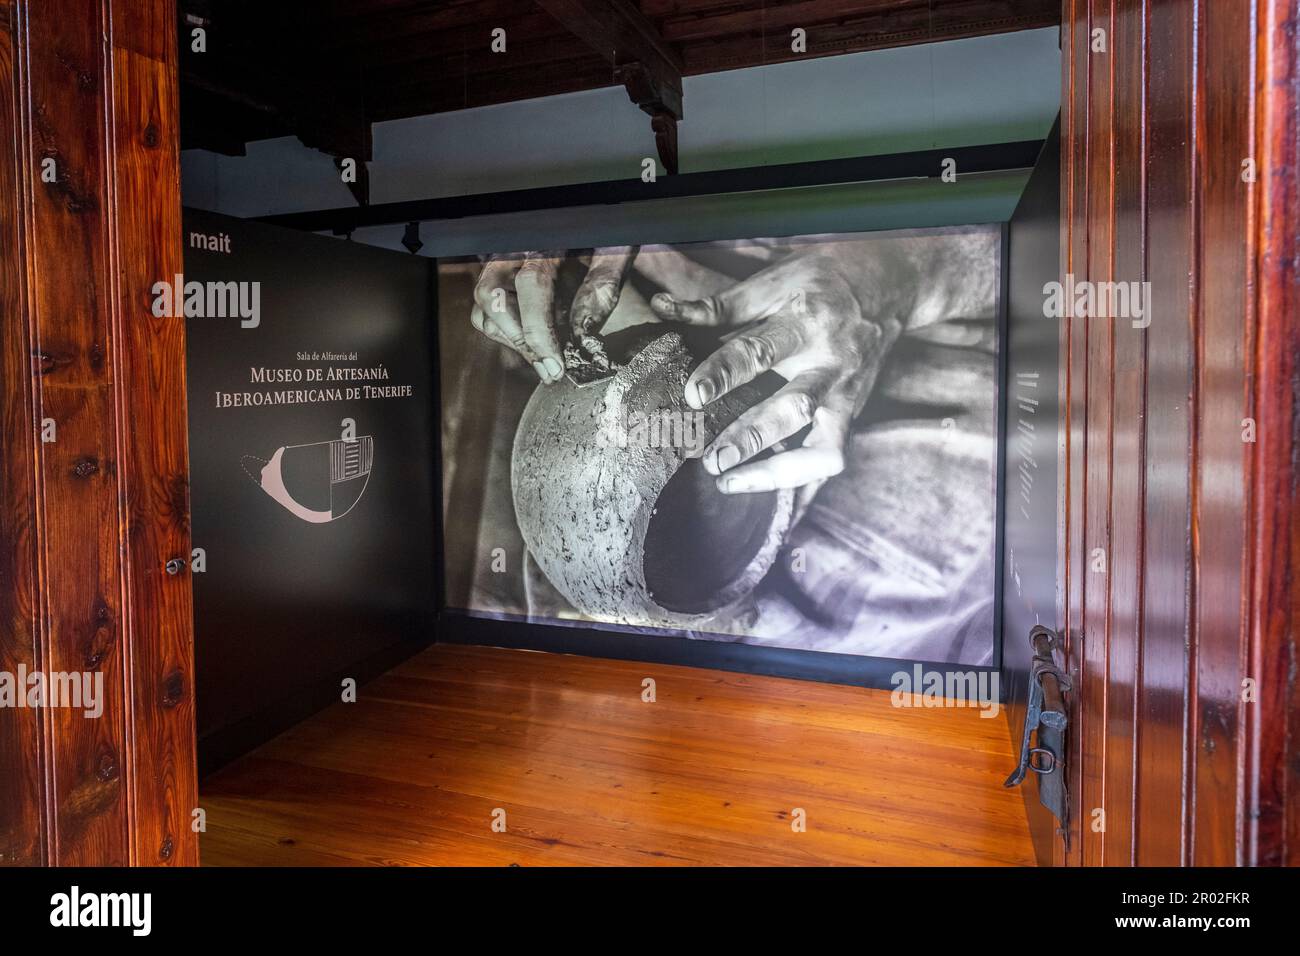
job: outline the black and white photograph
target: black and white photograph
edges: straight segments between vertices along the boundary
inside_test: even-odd
[[[972,227],[498,255],[440,265],[438,313],[442,360],[443,498],[447,604],[475,614],[540,621],[583,621],[783,648],[972,665],[990,664],[994,649],[995,478],[1000,229]]]

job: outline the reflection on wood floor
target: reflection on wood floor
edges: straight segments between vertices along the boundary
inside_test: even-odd
[[[208,824],[200,846],[207,865],[1031,865],[1034,859],[1020,794],[1001,785],[1014,762],[1004,714],[984,720],[974,708],[892,708],[888,692],[706,670],[487,648],[436,645],[360,689],[358,703],[334,705],[214,775],[201,788]],[[645,677],[655,679],[655,702],[642,701]],[[803,810],[806,831],[791,827],[796,808]],[[492,824],[503,810],[505,832]]]

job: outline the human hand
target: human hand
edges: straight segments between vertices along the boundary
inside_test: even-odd
[[[612,247],[594,250],[589,257],[579,257],[586,268],[585,277],[568,305],[557,301],[559,272],[565,256],[559,253],[532,252],[521,255],[495,255],[485,263],[475,287],[471,321],[475,329],[520,354],[532,366],[544,384],[558,382],[564,373],[564,346],[571,342],[590,351],[596,344],[589,338],[601,328],[615,307],[638,247]]]
[[[685,401],[697,410],[770,369],[786,379],[786,384],[770,397],[751,407],[725,428],[703,452],[703,467],[718,478],[718,490],[731,495],[799,487],[802,506],[826,479],[842,471],[850,424],[871,392],[883,360],[903,326],[883,295],[867,306],[880,306],[880,313],[867,317],[845,273],[844,263],[811,250],[792,255],[715,296],[684,302],[660,293],[650,303],[661,319],[741,328],[695,369],[685,385]],[[786,449],[780,444],[810,424],[811,428],[800,448]],[[756,461],[752,459],[768,448],[776,453]]]

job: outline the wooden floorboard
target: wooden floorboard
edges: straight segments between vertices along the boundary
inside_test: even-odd
[[[1003,715],[991,720],[968,708],[895,708],[888,692],[698,669],[488,648],[438,644],[360,689],[357,703],[333,705],[211,777],[201,787],[207,828],[200,840],[205,865],[1033,865],[1033,853],[1021,796],[1000,786],[1014,762]],[[656,701],[642,701],[642,679],[655,679]],[[805,812],[806,831],[790,826],[795,807]],[[496,809],[505,810],[505,833],[491,828]]]

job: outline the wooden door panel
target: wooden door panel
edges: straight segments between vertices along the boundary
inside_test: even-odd
[[[1062,611],[1077,680],[1073,703],[1074,802],[1083,837],[1067,863],[1229,865],[1294,859],[1296,768],[1286,728],[1293,712],[1295,643],[1296,458],[1281,459],[1284,431],[1294,450],[1295,347],[1275,347],[1294,326],[1295,273],[1279,250],[1296,248],[1295,0],[1065,0],[1063,23],[1063,173],[1070,198],[1063,201],[1064,270],[1093,281],[1149,281],[1150,325],[1141,330],[1125,319],[1075,318],[1062,328],[1062,353],[1068,364],[1061,554],[1068,570]],[[1087,565],[1096,548],[1104,548],[1108,568],[1103,580]],[[1104,810],[1104,828],[1092,825],[1096,810]],[[1267,504],[1255,497],[1264,487],[1274,496]],[[1258,176],[1242,175],[1248,159]],[[1280,29],[1290,44],[1272,42]]]
[[[1105,772],[1107,765],[1107,660],[1109,649],[1109,585],[1113,574],[1110,541],[1110,455],[1113,349],[1113,324],[1106,319],[1084,315],[1073,320],[1087,354],[1083,385],[1085,398],[1082,410],[1083,486],[1081,577],[1082,599],[1077,661],[1081,679],[1081,701],[1088,718],[1080,727],[1083,775],[1079,792],[1081,832],[1080,852],[1086,866],[1104,864],[1104,829],[1111,821],[1098,813],[1105,813]],[[1087,182],[1085,210],[1088,224],[1084,262],[1086,281],[1109,282],[1113,253],[1111,244],[1114,158],[1110,56],[1094,52],[1094,30],[1104,30],[1107,45],[1113,42],[1109,0],[1093,0],[1088,12],[1084,54],[1088,62],[1086,78],[1088,151],[1085,157]]]
[[[13,159],[0,174],[0,225],[7,252],[0,265],[4,378],[0,394],[7,435],[23,436],[3,465],[4,568],[0,667],[40,667],[48,674],[87,672],[102,682],[102,714],[64,707],[23,710],[0,731],[0,862],[87,865],[197,863],[197,840],[188,823],[196,802],[192,692],[192,624],[189,577],[163,572],[169,557],[189,558],[183,319],[152,316],[152,285],[181,272],[175,5],[164,0],[122,0],[88,5],[78,0],[0,0],[0,132]],[[42,422],[53,423],[55,441],[41,441]]]
[[[0,669],[11,674],[34,671],[41,663],[37,606],[39,592],[34,539],[36,527],[35,447],[38,421],[28,383],[32,370],[32,345],[27,321],[25,271],[6,264],[25,261],[24,212],[18,201],[25,177],[20,174],[21,122],[17,82],[8,82],[0,95],[0,142],[5,150],[0,162],[0,276],[0,431],[6,438],[0,460]],[[46,831],[42,805],[46,758],[42,713],[34,708],[8,709],[0,723],[0,854],[0,865],[34,865],[45,860]],[[14,11],[9,3],[0,3],[0,77],[10,79],[18,77],[21,49],[15,44]],[[3,387],[3,383],[22,383],[22,387]]]
[[[1203,6],[1198,86],[1197,156],[1201,239],[1200,243],[1196,397],[1197,466],[1194,475],[1193,563],[1198,570],[1194,609],[1193,671],[1197,704],[1192,727],[1194,798],[1190,863],[1237,863],[1240,819],[1236,777],[1245,742],[1242,738],[1242,680],[1246,678],[1244,634],[1245,460],[1250,448],[1242,439],[1242,420],[1247,416],[1246,378],[1254,332],[1253,304],[1248,302],[1249,264],[1255,245],[1248,221],[1253,185],[1242,180],[1242,159],[1251,155],[1250,124],[1254,105],[1251,4],[1208,3]]]
[[[1135,823],[1135,714],[1140,676],[1138,665],[1141,631],[1140,609],[1144,582],[1142,497],[1144,440],[1142,429],[1112,428],[1109,486],[1110,526],[1108,589],[1107,693],[1106,702],[1107,770],[1103,792],[1106,821],[1105,863],[1124,866],[1133,862]],[[1144,183],[1143,150],[1145,131],[1139,124],[1116,121],[1113,126],[1111,267],[1108,274],[1111,281],[1140,284],[1145,278],[1142,195]],[[1112,422],[1141,421],[1145,414],[1145,351],[1150,303],[1142,302],[1144,315],[1110,317],[1112,343],[1111,380]],[[1143,10],[1140,0],[1114,0],[1109,28],[1114,61],[1143,63]],[[1142,70],[1111,70],[1111,105],[1116,118],[1141,114],[1143,87]]]
[[[1187,3],[1152,2],[1147,11],[1147,30],[1166,39],[1148,49],[1145,83],[1147,111],[1162,120],[1149,125],[1146,138],[1146,265],[1152,303],[1166,316],[1145,343],[1147,387],[1143,500],[1145,523],[1140,660],[1143,679],[1139,694],[1136,775],[1136,862],[1140,865],[1177,865],[1184,862],[1185,808],[1182,794],[1185,752],[1184,702],[1187,690],[1189,622],[1187,596],[1190,579],[1190,493],[1191,429],[1192,275],[1193,218],[1191,177],[1194,9]]]
[[[1064,569],[1064,587],[1061,613],[1074,688],[1072,700],[1084,701],[1091,690],[1082,666],[1084,643],[1083,611],[1086,580],[1084,529],[1086,493],[1083,449],[1085,445],[1088,373],[1086,323],[1070,319],[1062,324],[1063,433],[1065,437],[1061,513],[1065,538],[1061,550]],[[1088,233],[1078,225],[1087,221],[1089,170],[1087,159],[1089,54],[1087,0],[1064,0],[1061,50],[1066,72],[1062,82],[1062,126],[1068,139],[1062,145],[1063,168],[1062,275],[1085,281],[1089,278]],[[1083,768],[1097,765],[1083,760],[1084,744],[1091,729],[1093,709],[1077,706],[1072,716],[1069,740],[1069,793],[1077,795],[1084,791]],[[1076,857],[1086,828],[1092,822],[1081,819],[1079,806],[1072,805],[1069,846]]]
[[[114,50],[114,177],[124,195],[152,197],[150,203],[118,208],[116,237],[120,279],[116,294],[116,365],[135,387],[128,404],[131,420],[151,423],[148,429],[125,427],[119,432],[127,491],[124,507],[128,558],[134,571],[127,587],[133,661],[128,698],[138,703],[133,712],[133,787],[132,854],[137,863],[197,865],[198,847],[190,817],[197,803],[193,661],[192,594],[188,575],[168,576],[163,569],[168,558],[191,559],[190,539],[184,321],[152,315],[150,286],[159,278],[182,272],[177,85],[172,4],[140,3],[113,7],[114,35],[126,40]]]

